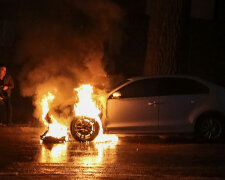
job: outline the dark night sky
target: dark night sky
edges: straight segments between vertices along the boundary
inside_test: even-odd
[[[143,74],[143,68],[146,55],[148,32],[149,24],[152,20],[149,16],[149,0],[112,0],[117,6],[105,3],[103,7],[100,2],[97,6],[89,1],[89,6],[86,7],[74,0],[75,5],[71,6],[66,4],[74,1],[34,0],[0,0],[0,53],[1,61],[7,64],[11,73],[15,77],[20,77],[25,64],[31,59],[34,63],[39,59],[46,59],[52,53],[54,57],[61,57],[66,54],[67,59],[73,59],[70,57],[80,57],[82,60],[83,54],[92,52],[84,50],[82,55],[81,52],[83,47],[94,47],[88,49],[97,50],[96,57],[102,57],[105,70],[111,75],[116,74],[122,74],[124,78]],[[189,69],[193,75],[198,76],[217,82],[221,84],[225,84],[225,32],[225,4],[224,0],[193,0],[191,8],[190,21]],[[15,95],[17,98],[16,106],[25,105],[24,100],[20,100],[18,78],[15,78],[17,85],[15,89]],[[29,37],[33,37],[35,43],[30,43]],[[73,45],[80,41],[81,46]],[[71,41],[71,37],[76,37],[75,41]],[[30,63],[32,69],[35,64]],[[74,65],[71,60],[70,67]],[[99,52],[104,51],[104,56]],[[72,70],[68,72],[75,73]],[[98,1],[106,3],[106,1]],[[94,43],[94,46],[89,45]],[[56,62],[61,65],[59,61]],[[75,56],[76,51],[78,52]]]
[[[145,59],[147,42],[147,33],[149,20],[148,7],[149,4],[147,0],[136,1],[134,0],[112,0],[120,7],[123,12],[123,22],[121,23],[121,27],[123,34],[122,41],[122,45],[118,52],[107,52],[115,62],[114,64],[115,68],[115,73],[122,73],[128,76],[138,75],[142,73],[143,64]],[[45,14],[57,19],[60,15],[55,12],[58,8],[52,7],[52,3],[56,5],[55,1],[50,0],[46,1],[35,1],[23,0],[19,1],[13,0],[0,0],[1,6],[0,5],[1,19],[1,26],[5,26],[2,31],[7,31],[3,33],[0,33],[1,43],[3,42],[1,53],[2,59],[5,61],[13,61],[12,64],[15,64],[16,56],[13,56],[15,50],[14,43],[20,41],[21,36],[15,27],[22,10],[29,9],[35,14]],[[210,36],[214,36],[218,28],[213,26],[216,24],[221,27],[220,23],[215,23],[218,19],[224,22],[224,14],[222,8],[224,4],[222,0],[196,0],[192,1],[191,16],[193,22],[191,25],[191,31],[194,35],[192,36],[199,36],[199,42],[203,39],[210,39]],[[219,50],[217,59],[221,57],[224,58],[221,47],[218,47]],[[205,37],[201,37],[202,35],[198,32],[203,26],[205,33]],[[76,23],[73,26],[78,26],[80,21],[82,25],[82,17],[79,21],[75,18]],[[130,68],[126,68],[127,64],[128,61]],[[208,56],[206,55],[202,55],[202,59]],[[115,31],[113,39],[117,36]],[[6,25],[2,22],[6,20]],[[220,43],[218,38],[216,42]],[[115,39],[114,41],[115,45],[117,43]],[[75,14],[71,16],[77,16]],[[202,48],[198,46],[196,48]]]

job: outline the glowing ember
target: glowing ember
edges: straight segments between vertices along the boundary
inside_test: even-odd
[[[82,85],[78,88],[74,90],[77,91],[78,94],[79,102],[74,105],[75,116],[82,116],[91,118],[95,119],[98,123],[100,128],[98,136],[95,138],[94,142],[99,142],[114,141],[118,141],[118,137],[115,135],[109,135],[103,134],[103,130],[102,123],[100,118],[100,114],[101,112],[98,107],[97,104],[97,102],[94,102],[93,97],[93,87],[89,84],[84,84],[86,85]]]
[[[55,96],[51,93],[49,92],[47,96],[45,94],[43,97],[41,101],[42,113],[42,120],[47,127],[48,125],[48,130],[40,137],[43,139],[46,137],[51,137],[59,139],[63,139],[63,141],[68,141],[68,132],[67,127],[63,125],[58,123],[56,119],[55,119],[53,115],[49,115],[49,104],[54,100]]]

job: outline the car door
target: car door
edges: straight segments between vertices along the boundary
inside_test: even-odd
[[[119,89],[110,96],[107,101],[107,116],[106,125],[108,130],[114,130],[130,132],[144,132],[153,131],[158,128],[158,108],[157,104],[158,102],[158,98],[156,95],[158,87],[155,79],[145,79],[143,80],[135,81]]]
[[[202,98],[202,94],[208,93],[209,89],[200,83],[194,80],[185,78],[161,78],[159,81],[160,94],[160,98],[159,102],[160,106],[159,111],[159,130],[162,132],[188,132],[192,130],[193,126],[191,122],[189,121],[191,112],[194,110]]]

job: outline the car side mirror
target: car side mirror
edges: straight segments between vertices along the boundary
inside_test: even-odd
[[[112,98],[115,99],[117,99],[121,97],[121,94],[118,90],[116,93],[115,91],[112,95]]]

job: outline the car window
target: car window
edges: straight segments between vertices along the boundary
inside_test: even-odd
[[[143,97],[156,96],[158,93],[158,84],[156,79],[146,79],[142,80],[139,80],[125,86],[120,89],[119,88],[119,92],[121,93],[121,98],[130,98]]]
[[[210,89],[201,83],[194,80],[183,78],[160,78],[159,81],[159,92],[160,96],[171,95],[176,95],[195,94],[201,94],[208,93]]]
[[[125,79],[127,80],[123,80],[122,82],[113,83],[115,84],[111,85],[110,89],[108,89],[108,93],[109,92],[122,85],[130,81],[129,79]]]

